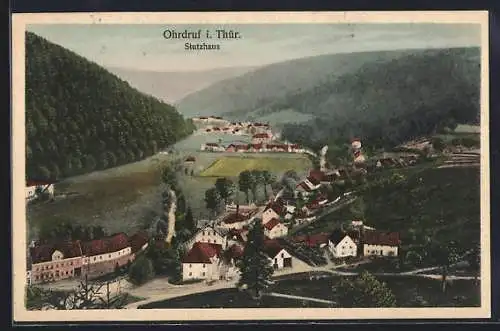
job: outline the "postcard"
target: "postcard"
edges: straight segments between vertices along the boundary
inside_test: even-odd
[[[326,12],[96,13],[14,14],[12,18],[13,92],[13,308],[15,321],[182,321],[398,319],[465,319],[490,317],[490,250],[488,112],[488,12],[428,12]]]

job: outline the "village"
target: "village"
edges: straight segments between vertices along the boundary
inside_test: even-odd
[[[368,163],[363,153],[361,139],[352,139],[350,146],[352,168],[339,167],[329,170],[324,159],[327,147],[319,153],[319,167],[310,169],[307,176],[298,181],[293,190],[285,187],[278,191],[272,192],[266,201],[244,204],[236,203],[230,199],[223,205],[223,211],[211,220],[196,219],[196,229],[187,240],[181,243],[183,254],[180,258],[181,283],[197,282],[197,292],[210,291],[217,282],[223,286],[234,286],[241,275],[240,267],[252,227],[259,226],[263,228],[264,238],[262,249],[273,269],[273,277],[311,272],[333,272],[339,268],[369,263],[378,260],[393,260],[398,258],[402,242],[400,233],[374,228],[361,219],[339,220],[330,219],[337,225],[333,231],[310,234],[300,234],[301,230],[319,220],[329,219],[331,213],[356,201],[356,190],[344,191],[336,195],[328,194],[326,188],[334,183],[342,182],[357,173],[362,175],[381,169],[396,167],[410,167],[421,163],[421,154],[408,152],[394,153],[384,153]],[[144,253],[149,246],[163,247],[171,245],[171,239],[176,236],[175,225],[170,224],[167,233],[153,234],[142,231],[130,236],[120,233],[89,241],[67,241],[48,243],[31,242],[28,248],[28,268],[26,276],[28,285],[53,284],[63,280],[96,279],[126,271],[138,256]],[[29,182],[26,189],[26,199],[28,203],[41,196],[51,200],[55,195],[53,183]],[[258,144],[256,151],[267,148],[265,144],[272,142],[271,133],[254,133],[251,148]],[[468,164],[477,162],[477,155],[466,150],[455,162]],[[217,144],[206,143],[201,147],[204,152],[217,151]],[[417,150],[428,148],[430,141],[418,141]],[[300,150],[297,145],[289,145],[287,151]],[[225,149],[237,150],[235,145],[229,145]]]

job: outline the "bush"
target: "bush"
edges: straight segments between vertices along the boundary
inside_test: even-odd
[[[144,256],[140,256],[134,261],[130,267],[129,272],[129,280],[135,285],[140,285],[145,283],[154,277],[154,270],[152,261]]]

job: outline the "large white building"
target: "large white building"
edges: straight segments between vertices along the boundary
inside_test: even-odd
[[[334,258],[343,258],[352,256],[353,257],[357,256],[357,245],[354,239],[350,235],[339,229],[335,229],[329,238],[328,243],[328,247]]]
[[[227,248],[227,230],[219,229],[211,225],[207,225],[202,228],[198,230],[186,244],[186,248],[187,250],[191,249],[196,242],[211,244],[217,244],[221,245],[223,249]]]
[[[200,279],[215,280],[220,279],[220,267],[222,246],[218,244],[198,243],[194,244],[192,248],[188,252],[182,259],[182,275],[183,281],[195,279]]]
[[[281,223],[279,219],[275,218],[273,218],[273,219],[264,224],[264,235],[270,239],[272,239],[281,237],[285,237],[288,233],[288,227],[282,223]]]
[[[366,256],[398,256],[398,250],[400,243],[399,233],[395,232],[368,231],[365,231],[363,235],[363,254]]]

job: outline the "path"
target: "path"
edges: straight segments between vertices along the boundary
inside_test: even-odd
[[[177,199],[175,191],[170,188],[169,187],[170,201],[171,199],[168,214],[168,232],[166,240],[167,244],[171,242],[172,238],[175,234],[175,226],[176,218],[175,214],[177,206]]]
[[[147,299],[132,303],[126,306],[125,309],[136,309],[140,306],[148,303],[170,299],[194,294],[214,291],[223,289],[236,287],[237,282],[236,280],[230,281],[221,281],[209,286],[204,282],[186,285],[175,285],[168,283],[168,279],[158,279],[139,287],[131,289],[128,291],[131,295],[139,297],[146,297]]]
[[[334,303],[336,302],[327,300],[309,297],[297,296],[293,295],[281,294],[283,293],[270,292],[272,293],[265,294],[265,295],[273,297],[279,297],[293,299],[308,301],[315,302],[330,304],[336,304]]]

